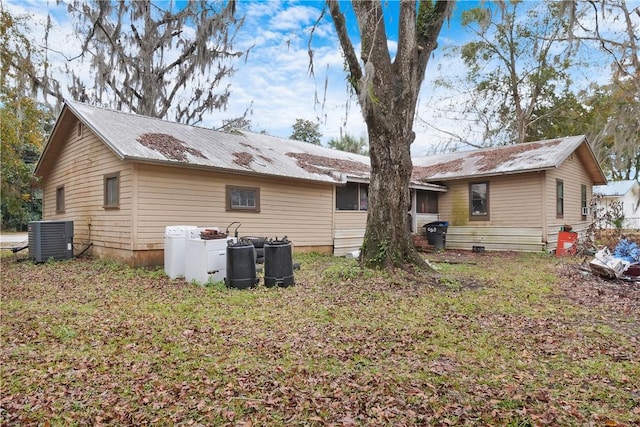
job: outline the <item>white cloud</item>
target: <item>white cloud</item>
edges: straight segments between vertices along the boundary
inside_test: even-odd
[[[298,31],[314,21],[319,16],[318,9],[308,6],[293,5],[279,11],[276,15],[271,18],[269,27],[276,31]]]
[[[240,116],[250,105],[253,112],[251,118],[254,128],[278,136],[289,137],[296,119],[318,120],[325,142],[346,132],[358,137],[367,133],[357,101],[351,98],[347,86],[343,59],[333,25],[327,17],[315,25],[321,11],[322,3],[271,1],[238,2],[238,12],[245,17],[245,24],[238,33],[234,47],[241,50],[252,47],[248,57],[238,59],[235,64],[237,72],[222,84],[230,84],[232,94],[226,110],[212,113],[203,125],[219,127],[223,120]],[[445,47],[455,45],[469,36],[453,21],[445,25],[439,40],[440,46],[429,62],[419,102],[415,130],[417,135],[413,147],[414,154],[427,154],[437,144],[448,139],[447,132],[459,129],[465,122],[449,110],[450,103],[461,105],[464,93],[447,94],[434,86],[434,79],[442,75],[450,75],[465,70],[461,60],[443,57]],[[64,5],[57,5],[51,0],[45,8],[41,0],[2,0],[11,13],[31,13],[32,35],[36,40],[43,40],[47,13],[51,11],[53,23],[48,40],[58,53],[50,52],[49,59],[55,64],[64,64],[64,57],[74,57],[80,52],[80,42],[75,36]],[[86,81],[91,81],[89,61],[74,61],[73,66]],[[312,43],[315,75],[310,77],[308,47],[312,27],[314,29]],[[581,78],[582,85],[600,77],[585,72]],[[397,42],[391,40],[388,44],[393,57],[397,49]],[[609,75],[608,70],[602,70],[602,77]],[[325,94],[325,78],[328,82]]]

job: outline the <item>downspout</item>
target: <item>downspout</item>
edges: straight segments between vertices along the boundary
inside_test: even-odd
[[[138,245],[138,176],[139,172],[137,163],[133,161],[131,169],[131,193],[132,197],[131,204],[131,222],[132,226],[130,239],[131,245],[130,249],[133,257]],[[120,184],[120,188],[122,188],[122,181]]]
[[[331,216],[331,237],[333,249],[334,254],[335,252],[335,227],[336,197],[336,193],[337,185],[333,184],[331,188],[332,192],[331,199],[331,204],[330,208]]]
[[[541,171],[541,180],[540,178],[541,186],[541,226],[542,230],[541,237],[541,242],[543,246],[543,250],[547,250],[548,242],[547,235],[548,237],[548,211],[547,188],[547,171]]]
[[[417,227],[417,198],[416,189],[410,189],[411,209],[410,208],[411,222],[410,226],[411,228],[411,233],[414,234],[418,234]]]

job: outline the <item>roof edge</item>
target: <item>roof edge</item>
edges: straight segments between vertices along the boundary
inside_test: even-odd
[[[49,135],[42,151],[39,157],[33,172],[33,176],[41,176],[39,173],[42,165],[42,161],[45,157],[50,148],[53,138],[57,131],[62,121],[61,118],[68,108],[65,101],[62,108],[57,116],[55,121],[54,126]]]
[[[288,177],[283,175],[276,175],[253,171],[244,171],[237,169],[232,169],[213,166],[190,164],[180,163],[168,160],[156,160],[131,156],[125,156],[122,160],[145,164],[157,165],[159,166],[181,168],[208,171],[215,171],[240,175],[267,177],[274,179],[288,179]],[[323,180],[317,179],[296,177],[295,179],[300,181],[311,182],[319,184],[332,185],[337,185],[341,183],[332,179],[328,180]]]
[[[74,107],[74,103],[65,101],[65,105],[68,106],[69,110],[73,112],[74,116],[79,120],[86,126],[108,146],[120,160],[125,160],[126,156],[116,148],[107,137],[101,133],[93,126],[92,126],[90,121],[85,119],[85,117]],[[99,107],[92,107],[95,108],[101,108]],[[114,110],[109,110],[112,111],[118,111]]]

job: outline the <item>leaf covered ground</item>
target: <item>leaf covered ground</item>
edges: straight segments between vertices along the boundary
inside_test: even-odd
[[[437,279],[398,272],[393,274],[359,269],[353,261],[318,255],[297,256],[296,286],[288,288],[229,290],[217,285],[202,287],[166,277],[161,270],[148,271],[87,259],[35,264],[2,255],[1,290],[2,296],[0,425],[164,425],[303,426],[528,425],[640,425],[640,284],[606,281],[580,271],[578,260],[559,260],[546,254],[461,254],[450,252],[425,256],[440,270]]]

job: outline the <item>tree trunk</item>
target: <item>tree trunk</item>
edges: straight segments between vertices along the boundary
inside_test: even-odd
[[[410,147],[416,136],[412,130],[418,95],[430,54],[437,46],[436,41],[444,20],[451,12],[454,2],[440,1],[420,1],[418,10],[415,0],[404,0],[400,2],[398,25],[398,48],[393,61],[388,49],[381,1],[357,1],[351,3],[359,26],[361,41],[361,53],[358,59],[348,34],[345,16],[341,13],[338,0],[326,0],[345,56],[351,83],[357,95],[368,130],[370,146],[371,169],[367,223],[361,259],[366,265],[386,268],[410,264],[425,268],[427,264],[418,254],[412,242],[408,220],[408,211],[410,207],[409,188],[412,171]]]
[[[370,179],[368,214],[362,255],[365,263],[370,266],[392,267],[407,264],[417,264],[423,267],[427,265],[417,253],[410,236],[408,213],[411,203],[409,196],[409,189],[412,167],[410,152],[410,145],[413,135],[398,135],[385,129],[384,124],[378,125],[374,122],[382,120],[373,117],[368,127],[370,143],[370,156],[372,165]],[[394,140],[402,140],[403,144],[389,144]]]

